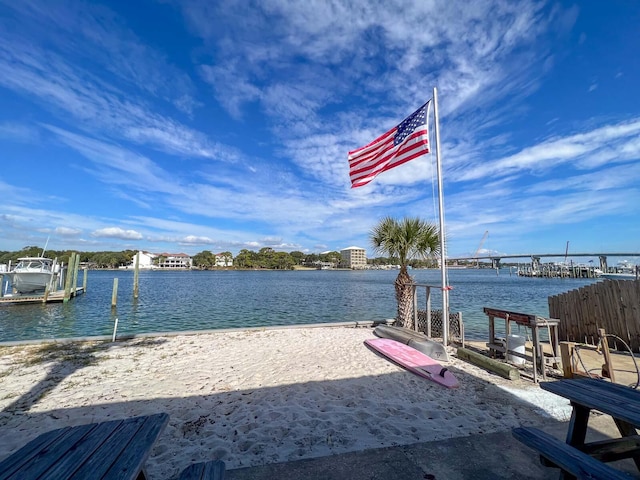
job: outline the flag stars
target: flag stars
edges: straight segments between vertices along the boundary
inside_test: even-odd
[[[420,125],[426,125],[427,117],[427,110],[428,102],[402,122],[401,122],[394,137],[394,145],[397,145],[401,143]]]

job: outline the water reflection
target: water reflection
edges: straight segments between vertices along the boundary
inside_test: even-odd
[[[0,341],[102,335],[112,335],[115,317],[119,320],[118,334],[171,331],[371,320],[393,318],[396,312],[394,282],[398,271],[304,271],[288,272],[254,271],[168,272],[140,271],[138,300],[133,298],[133,271],[90,271],[87,292],[65,304],[0,305]],[[488,323],[482,311],[484,306],[548,316],[547,297],[594,282],[588,279],[549,279],[510,277],[507,272],[497,277],[494,270],[452,270],[449,275],[453,289],[450,294],[451,311],[462,311],[467,338],[485,338]],[[435,270],[412,270],[417,283],[439,285],[440,273]],[[117,308],[111,309],[113,278],[118,278]],[[441,308],[440,290],[432,289],[432,308]],[[424,308],[425,300],[421,298],[418,308]]]

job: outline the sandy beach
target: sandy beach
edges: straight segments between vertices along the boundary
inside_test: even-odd
[[[60,427],[161,412],[170,414],[169,424],[158,439],[146,466],[151,479],[175,478],[189,463],[222,458],[229,469],[310,458],[354,451],[507,430],[514,426],[539,424],[553,418],[566,421],[571,413],[567,402],[541,390],[529,380],[508,381],[454,358],[445,365],[458,377],[460,388],[450,390],[414,375],[380,357],[364,346],[363,340],[374,337],[372,327],[323,327],[258,330],[141,338],[121,342],[65,343],[0,347],[0,460],[39,434]]]

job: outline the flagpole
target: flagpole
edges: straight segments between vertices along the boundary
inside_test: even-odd
[[[435,86],[433,89],[434,113],[435,141],[436,145],[436,159],[438,186],[439,208],[439,224],[440,228],[439,232],[440,240],[441,266],[442,302],[442,323],[443,345],[447,347],[449,332],[449,292],[447,283],[446,268],[445,232],[444,221],[444,209],[443,186],[440,150],[440,145],[438,112],[437,89]]]

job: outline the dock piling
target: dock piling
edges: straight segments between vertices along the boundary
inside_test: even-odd
[[[64,297],[63,301],[64,303],[68,302],[71,296],[71,292],[72,284],[75,259],[75,254],[72,253],[69,258],[69,261],[67,267],[67,272],[65,280],[65,286]]]
[[[139,269],[140,253],[139,250],[136,254],[135,266],[134,271],[134,278],[133,295],[134,299],[137,299],[139,295]]]
[[[71,294],[74,298],[75,297],[77,292],[77,284],[79,267],[80,259],[80,254],[75,252],[74,257],[73,279],[72,285]]]
[[[111,308],[113,309],[116,308],[117,304],[117,300],[118,282],[118,277],[114,278],[112,294]]]

